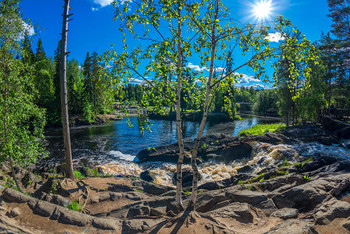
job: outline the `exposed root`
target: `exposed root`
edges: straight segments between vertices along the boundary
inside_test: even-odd
[[[172,234],[179,233],[225,233],[229,230],[227,226],[221,223],[212,217],[193,211],[186,210],[177,216],[172,218],[165,222],[161,223],[152,229],[151,233],[174,233]]]

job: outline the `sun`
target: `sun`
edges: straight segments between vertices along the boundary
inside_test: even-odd
[[[272,5],[272,1],[270,0],[260,0],[260,1],[255,3],[252,11],[255,16],[256,17],[260,20],[264,20],[268,18],[271,14],[273,9]]]

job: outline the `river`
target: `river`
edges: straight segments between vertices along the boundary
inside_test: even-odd
[[[176,165],[173,163],[155,162],[137,163],[137,154],[140,150],[173,143],[177,141],[176,132],[176,125],[175,121],[158,120],[151,120],[152,125],[151,128],[152,132],[145,132],[145,135],[140,134],[138,122],[136,117],[130,118],[131,128],[125,119],[120,121],[110,122],[99,125],[75,127],[71,128],[71,136],[74,164],[79,165],[83,159],[89,159],[91,166],[99,166],[106,173],[117,175],[128,175],[139,176],[142,171],[148,170],[155,175],[155,183],[172,186]],[[350,158],[350,150],[336,145],[328,146],[317,143],[303,143],[292,145],[283,145],[285,144],[274,145],[259,143],[253,149],[254,154],[249,158],[231,162],[227,164],[210,161],[203,163],[199,165],[199,170],[202,177],[200,183],[228,178],[233,175],[237,174],[237,169],[243,166],[250,165],[258,171],[267,166],[280,164],[284,159],[285,155],[294,155],[291,163],[300,155],[305,158],[317,156],[318,157],[329,156],[343,158]],[[256,124],[267,123],[272,121],[254,117],[236,121],[212,125],[207,123],[204,130],[204,135],[218,133],[230,134],[236,136],[241,130],[250,128]],[[64,155],[63,147],[62,130],[58,129],[51,129],[46,132],[47,148],[52,158],[63,159]],[[197,132],[200,123],[187,121],[183,123],[183,132],[185,138],[194,138]],[[183,166],[189,168],[189,164]]]
[[[158,120],[150,120],[151,124],[151,132],[146,131],[142,136],[138,123],[137,117],[132,117],[117,121],[112,121],[99,125],[71,127],[71,138],[73,158],[90,157],[97,157],[101,160],[105,159],[108,161],[112,159],[117,160],[122,160],[133,161],[137,153],[143,149],[170,144],[177,141],[176,126],[176,121]],[[254,117],[231,122],[213,125],[209,123],[205,124],[204,135],[209,134],[220,133],[229,134],[235,136],[242,130],[250,128],[256,124],[272,122],[272,121]],[[62,129],[48,129],[45,134],[48,143],[47,147],[52,157],[59,158],[63,158],[64,153],[63,148]],[[184,138],[194,138],[198,132],[199,122],[184,121],[183,126],[183,130]]]

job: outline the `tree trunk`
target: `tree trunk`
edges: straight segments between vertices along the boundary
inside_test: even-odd
[[[197,156],[199,148],[201,138],[203,134],[204,128],[206,122],[209,109],[210,105],[209,98],[210,100],[211,86],[212,80],[214,72],[214,66],[216,46],[216,34],[215,32],[216,28],[215,24],[218,16],[219,4],[219,0],[215,0],[215,12],[213,22],[212,32],[211,39],[211,59],[210,64],[209,75],[206,88],[206,95],[203,115],[197,135],[191,159],[191,165],[193,172],[193,176],[192,191],[190,201],[187,207],[187,210],[195,210],[196,201],[197,197],[198,185],[199,172],[197,164]]]
[[[182,52],[181,39],[182,35],[181,28],[181,11],[180,7],[181,5],[179,1],[178,2],[178,46],[177,50],[178,56],[177,79],[177,84],[176,107],[176,123],[178,140],[179,152],[179,156],[177,164],[176,190],[176,204],[181,207],[183,207],[181,196],[182,190],[182,166],[184,158],[184,146],[182,133],[181,122],[181,96],[182,74]]]
[[[61,75],[60,79],[61,87],[61,104],[62,124],[65,152],[65,164],[67,177],[73,179],[75,178],[73,170],[72,156],[70,136],[69,121],[68,112],[67,89],[66,71],[67,41],[69,9],[69,4],[70,0],[65,0],[64,11],[63,16],[62,39],[62,49],[61,60],[60,75]]]

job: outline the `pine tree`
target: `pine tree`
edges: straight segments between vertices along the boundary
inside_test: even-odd
[[[336,59],[331,62],[334,68],[333,79],[335,80],[334,91],[334,101],[336,105],[343,108],[346,107],[350,107],[350,40],[350,0],[328,0],[329,12],[328,16],[332,18],[333,23],[331,32],[336,36],[336,39],[331,42],[334,46],[332,53],[333,52],[336,58]]]
[[[350,37],[350,0],[328,0],[329,11],[330,13],[331,14],[327,15],[331,17],[333,21],[332,28],[334,28],[330,31],[338,38],[342,40],[348,40]]]

